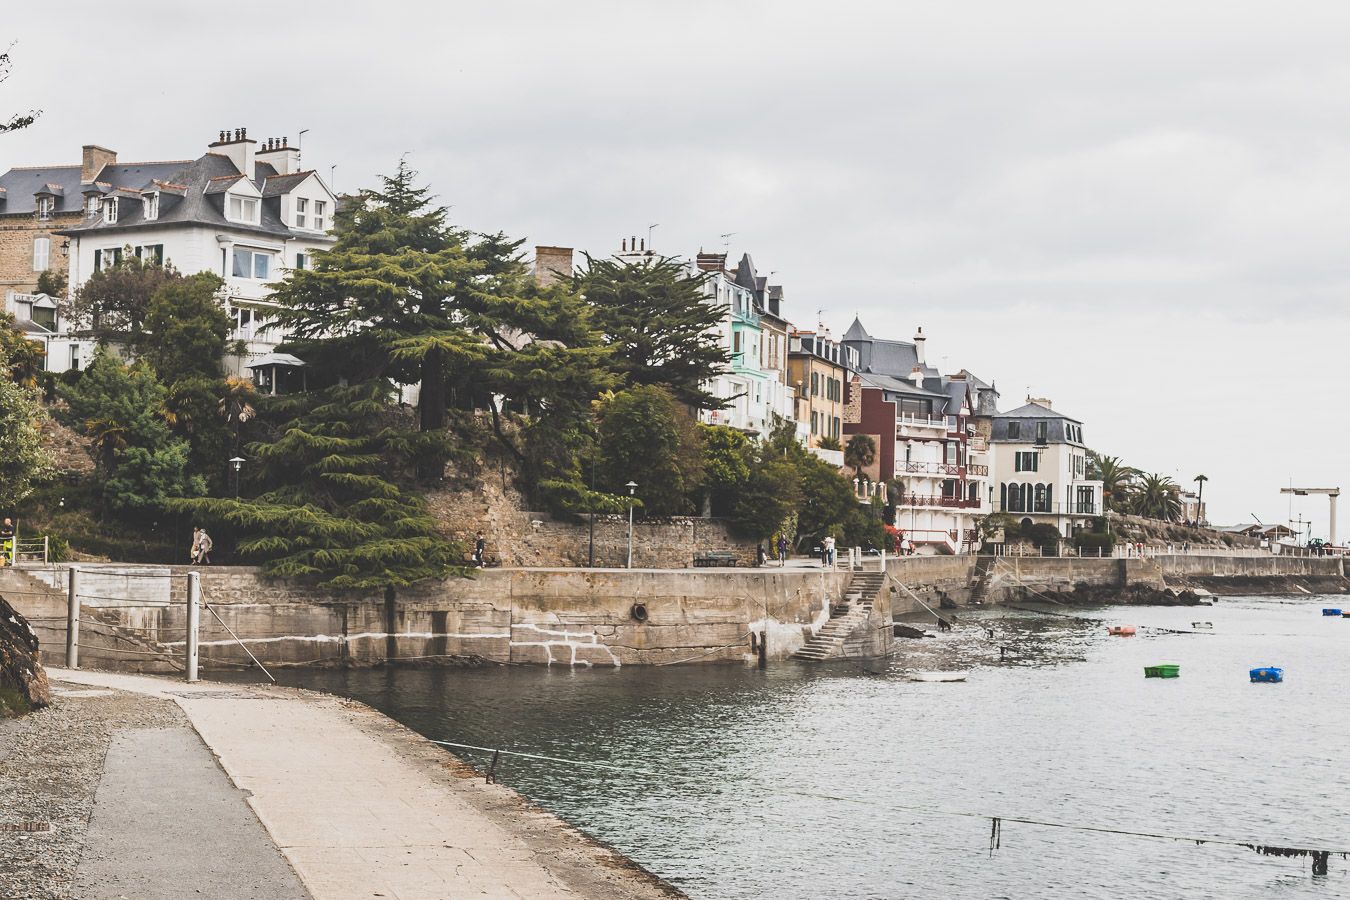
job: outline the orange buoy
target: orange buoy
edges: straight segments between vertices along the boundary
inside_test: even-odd
[[[1130,625],[1121,625],[1119,626],[1110,626],[1108,629],[1108,634],[1114,636],[1132,636],[1136,634],[1136,626]]]

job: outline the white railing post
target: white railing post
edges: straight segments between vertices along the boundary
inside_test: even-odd
[[[49,561],[49,536],[44,535],[43,540],[43,562],[45,566]]]
[[[80,614],[80,602],[78,592],[79,570],[72,566],[68,571],[68,604],[66,654],[66,667],[74,669],[78,668],[79,626]]]
[[[186,631],[185,651],[186,653],[185,668],[186,679],[189,683],[198,681],[198,673],[199,653],[198,640],[200,593],[200,575],[196,572],[189,572],[188,577]]]

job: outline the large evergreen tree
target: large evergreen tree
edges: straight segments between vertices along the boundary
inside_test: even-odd
[[[660,516],[680,515],[692,512],[692,500],[702,482],[702,451],[699,434],[691,416],[675,402],[670,393],[662,387],[640,385],[614,395],[599,410],[599,437],[601,464],[601,488],[613,495],[626,495],[628,481],[637,482],[636,495],[648,514]]]
[[[586,268],[575,277],[576,286],[594,313],[595,323],[614,352],[613,364],[628,385],[656,385],[665,387],[678,400],[694,409],[719,409],[724,402],[707,391],[707,382],[725,369],[731,358],[715,336],[727,312],[706,295],[705,278],[690,275],[678,261],[664,257],[637,264],[586,256]]]
[[[6,347],[0,343],[0,509],[8,511],[31,492],[35,481],[44,475],[50,467],[48,458],[42,448],[40,426],[46,417],[32,386],[24,386],[9,378],[4,370],[13,366]],[[0,321],[0,330],[6,326]]]
[[[278,425],[274,440],[250,443],[245,451],[262,473],[254,479],[263,486],[260,495],[247,499],[205,499],[179,504],[200,518],[225,522],[242,534],[237,548],[246,557],[258,560],[270,575],[306,578],[333,588],[392,588],[463,572],[464,549],[441,535],[416,487],[415,472],[420,458],[435,452],[442,436],[405,427],[390,408],[388,382],[371,379],[271,400],[269,414]]]
[[[73,425],[93,441],[98,463],[94,485],[107,510],[124,516],[153,515],[167,509],[170,499],[197,496],[205,492],[205,480],[188,470],[189,443],[173,435],[163,417],[167,393],[145,361],[126,366],[107,352],[100,352],[78,381],[62,391]]]

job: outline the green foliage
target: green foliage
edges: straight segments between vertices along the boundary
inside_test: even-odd
[[[783,529],[802,501],[799,472],[791,460],[770,458],[756,465],[737,491],[730,519],[732,527],[738,532],[757,541],[767,540]]]
[[[214,295],[224,283],[214,274],[204,272],[190,277],[168,280],[155,291],[146,305],[144,316],[145,333],[139,336],[135,344],[137,354],[149,361],[166,386],[188,377],[221,378],[221,361],[232,322]]]
[[[1131,507],[1131,494],[1134,486],[1141,473],[1138,469],[1125,465],[1117,456],[1103,456],[1092,451],[1088,451],[1087,475],[1089,479],[1103,481],[1104,509],[1118,511],[1128,511]]]
[[[1179,487],[1169,476],[1154,473],[1142,476],[1132,499],[1132,511],[1137,515],[1167,521],[1175,521],[1180,518],[1182,506],[1179,495]]]
[[[586,268],[574,278],[574,289],[584,296],[607,346],[613,350],[612,364],[627,386],[654,385],[665,387],[680,402],[692,408],[714,409],[725,404],[706,390],[707,381],[726,370],[730,355],[708,335],[722,323],[726,311],[706,295],[706,278],[693,275],[677,260],[662,258],[635,264],[586,256]]]
[[[66,317],[79,326],[92,331],[100,342],[115,339],[129,339],[136,342],[155,339],[153,335],[146,337],[143,331],[151,299],[160,288],[182,280],[183,276],[171,266],[162,266],[133,256],[130,247],[124,247],[122,261],[112,266],[106,266],[92,275],[72,296],[65,310]]]
[[[831,436],[824,436],[817,439],[816,444],[820,449],[839,451],[844,449],[839,438]]]
[[[811,454],[803,452],[796,460],[801,488],[802,501],[798,511],[798,545],[804,540],[818,540],[829,534],[838,534],[856,513],[859,505],[851,484],[835,467]]]
[[[49,268],[40,273],[36,287],[37,292],[58,299],[64,297],[68,284],[68,277],[64,269]]]
[[[864,505],[857,502],[842,524],[842,544],[848,546],[881,549],[889,546],[882,514],[882,503],[878,497],[873,497],[871,503]]]
[[[1072,540],[1080,555],[1103,556],[1109,556],[1114,552],[1115,538],[1113,534],[1097,532],[1078,532]]]
[[[1017,536],[1018,526],[1016,519],[1008,513],[999,511],[982,516],[975,517],[973,522],[977,538],[980,542],[991,541],[1001,533],[1005,540]]]
[[[10,509],[30,494],[35,483],[50,471],[50,463],[42,447],[40,428],[46,417],[33,389],[24,387],[6,378],[0,378],[0,508]],[[6,359],[0,355],[0,363]]]
[[[206,491],[202,476],[189,474],[187,441],[174,437],[162,416],[168,394],[146,362],[126,366],[106,352],[100,352],[80,379],[60,392],[67,402],[74,426],[94,442],[98,463],[94,478],[100,499],[109,511],[125,515],[152,514],[166,509],[170,498],[198,496]]]
[[[19,329],[13,315],[0,311],[0,360],[4,361],[0,368],[7,369],[10,380],[24,388],[33,388],[37,386],[42,368],[44,352],[41,344],[28,339],[24,332]]]
[[[627,481],[638,482],[635,493],[648,515],[667,516],[687,514],[693,511],[692,499],[703,481],[703,460],[699,433],[691,416],[677,404],[668,390],[658,386],[639,385],[614,395],[599,407],[600,488],[612,494],[627,496]]]
[[[845,464],[853,468],[856,475],[861,475],[861,470],[875,463],[877,452],[876,442],[871,435],[858,434],[851,437],[845,447]]]
[[[277,399],[268,414],[280,424],[274,440],[249,444],[247,452],[261,470],[262,494],[248,499],[203,499],[180,502],[175,507],[204,520],[226,523],[243,534],[237,547],[244,556],[259,560],[270,575],[307,578],[327,587],[349,589],[392,588],[463,572],[464,549],[441,535],[413,481],[419,461],[440,451],[441,436],[414,431],[391,420],[388,385],[382,381],[370,381]]]
[[[730,514],[742,489],[750,479],[754,460],[754,447],[744,434],[727,426],[717,425],[699,425],[704,451],[704,489],[710,499],[713,516],[725,516]]]
[[[1041,550],[1057,550],[1062,537],[1060,531],[1053,525],[1046,523],[1034,523],[1030,525],[1021,525],[1019,533],[1020,538],[1028,541]]]

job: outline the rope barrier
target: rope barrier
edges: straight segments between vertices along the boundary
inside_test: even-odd
[[[654,667],[662,667],[685,663],[708,656],[714,653],[737,646],[741,645],[749,636],[755,633],[753,630],[745,633],[736,641],[727,645],[711,649],[703,653],[685,659],[653,664]]]
[[[1264,855],[1293,856],[1313,856],[1315,869],[1320,864],[1325,874],[1325,856],[1333,853],[1350,859],[1350,849],[1321,850],[1310,848],[1294,848],[1221,837],[1188,835],[1141,831],[1105,826],[1036,819],[1026,817],[943,809],[930,806],[879,802],[834,794],[804,790],[780,791],[780,795],[806,797],[863,806],[873,810],[902,811],[949,817],[987,819],[992,822],[991,851],[1001,847],[1002,825],[1009,822],[1037,827],[1168,841],[1228,846],[1255,851]],[[630,774],[639,774],[669,781],[694,780],[703,783],[706,776],[680,773],[660,772],[643,769],[440,740],[428,739],[433,744],[494,754],[494,771],[496,755],[506,755],[567,765],[582,766]]]

